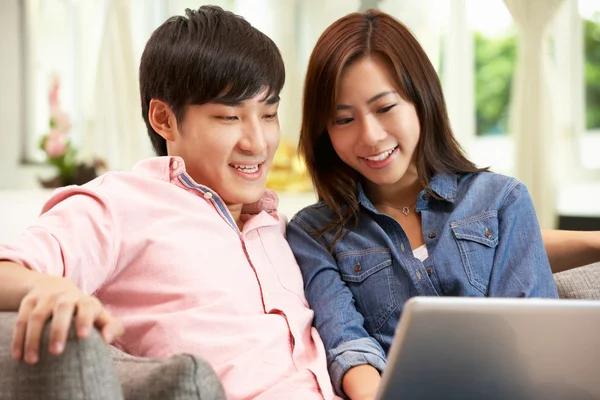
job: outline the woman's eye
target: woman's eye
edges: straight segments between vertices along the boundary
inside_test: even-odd
[[[335,125],[344,125],[349,123],[353,121],[353,118],[344,118],[336,120],[334,122]]]
[[[391,109],[397,105],[398,104],[393,104],[382,108],[377,111],[377,113],[381,114],[386,113],[391,110]]]
[[[273,119],[277,117],[277,112],[274,113],[265,115],[264,118],[268,120],[269,120]]]

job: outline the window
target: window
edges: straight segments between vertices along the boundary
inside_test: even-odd
[[[582,19],[584,40],[583,39],[584,51],[584,73],[585,95],[585,129],[591,133],[600,133],[600,4],[598,1],[580,0],[579,4],[580,14]]]
[[[487,0],[483,2],[479,0],[470,0],[467,6],[469,25],[472,30],[474,43],[475,85],[475,115],[476,123],[475,132],[477,136],[488,135],[499,135],[506,134],[508,130],[508,115],[512,82],[515,68],[516,54],[516,38],[515,29],[509,12],[501,0]]]
[[[78,118],[78,106],[81,102],[74,78],[80,73],[77,63],[77,53],[79,32],[76,20],[76,10],[72,1],[56,0],[30,1],[21,4],[25,9],[24,16],[29,38],[26,48],[26,56],[27,64],[24,70],[28,72],[25,116],[25,125],[26,144],[23,159],[30,162],[38,162],[43,160],[43,153],[38,148],[40,137],[48,133],[50,112],[48,101],[49,90],[53,80],[56,76],[60,81],[60,102],[65,112],[69,114],[73,122],[72,135],[72,140],[76,141],[81,124]]]
[[[576,50],[579,52],[574,56],[573,67],[578,71],[577,80],[578,84],[576,93],[579,106],[577,112],[577,117],[580,121],[577,134],[579,141],[576,154],[577,165],[582,168],[582,172],[586,170],[595,170],[588,178],[596,180],[600,177],[598,173],[600,169],[600,159],[598,155],[600,151],[600,3],[596,0],[571,0],[576,2],[577,7],[573,11],[575,15],[577,33],[581,38]]]

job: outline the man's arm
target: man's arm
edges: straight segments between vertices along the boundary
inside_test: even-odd
[[[46,205],[36,223],[25,231],[13,245],[0,245],[0,310],[19,311],[16,321],[13,340],[13,356],[17,359],[23,358],[29,363],[37,363],[41,333],[47,321],[52,318],[50,329],[50,352],[54,354],[62,353],[71,321],[75,312],[79,337],[86,337],[94,324],[101,329],[105,340],[110,341],[122,329],[105,310],[97,299],[91,296],[99,286],[103,284],[115,268],[115,235],[112,213],[105,199],[93,190],[74,187],[58,191]]]
[[[50,333],[50,353],[57,355],[63,352],[72,318],[76,312],[76,333],[79,338],[86,338],[94,325],[99,329],[105,341],[109,343],[123,331],[121,324],[111,316],[102,306],[98,300],[83,293],[71,282],[65,278],[53,276],[33,271],[13,262],[0,261],[0,311],[19,311],[14,330],[12,354],[14,359],[22,359],[31,364],[35,364],[39,358],[39,348],[43,329],[47,321],[52,318]]]
[[[45,275],[41,273],[29,270],[16,263],[8,261],[0,261],[0,311],[18,311],[20,305],[22,300],[40,278],[45,277]]]
[[[542,235],[546,252],[548,256],[553,274],[559,272],[600,261],[600,232],[596,231],[577,231],[555,230],[542,230]]]

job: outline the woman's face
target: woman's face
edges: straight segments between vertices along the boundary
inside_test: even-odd
[[[333,117],[329,122],[327,128],[331,142],[338,156],[348,165],[357,171],[368,181],[377,186],[394,185],[403,180],[414,180],[417,176],[415,160],[415,152],[420,136],[420,124],[414,105],[403,99],[397,91],[392,78],[392,69],[381,56],[372,55],[349,64],[343,73],[338,90],[338,99]]]

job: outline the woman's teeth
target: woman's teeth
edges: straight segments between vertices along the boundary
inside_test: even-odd
[[[233,167],[245,173],[253,173],[258,171],[259,167],[259,165],[235,165],[234,163]]]
[[[369,157],[362,157],[367,160],[376,162],[385,160],[387,158],[392,154],[395,149],[395,148],[392,149],[375,156]]]

